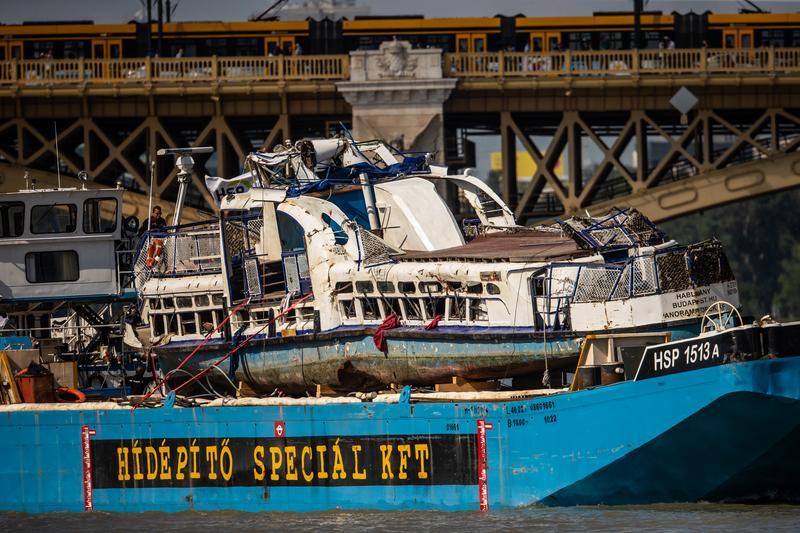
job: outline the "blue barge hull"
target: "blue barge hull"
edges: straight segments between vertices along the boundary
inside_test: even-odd
[[[797,500],[800,496],[800,356],[728,364],[639,381],[629,381],[605,387],[517,401],[489,402],[384,403],[136,409],[29,410],[0,408],[0,509],[28,512],[100,510],[107,511],[163,511],[236,509],[246,511],[307,511],[340,508],[470,510],[528,505],[635,504],[666,502],[761,500]]]

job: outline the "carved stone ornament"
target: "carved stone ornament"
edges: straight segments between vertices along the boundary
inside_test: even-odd
[[[378,74],[382,78],[394,78],[413,77],[417,64],[417,58],[411,56],[411,44],[406,41],[397,41],[396,38],[394,40],[381,43],[380,50],[383,54],[377,58],[377,63],[381,70]]]

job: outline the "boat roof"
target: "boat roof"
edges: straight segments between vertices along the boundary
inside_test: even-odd
[[[432,251],[406,251],[405,255],[394,257],[399,261],[449,260],[470,261],[544,262],[558,260],[566,260],[594,254],[594,250],[581,249],[575,240],[558,232],[533,230],[510,233],[492,233],[481,235],[461,246]]]

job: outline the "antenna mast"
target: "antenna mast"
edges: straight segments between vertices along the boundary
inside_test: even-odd
[[[57,122],[55,120],[54,123],[55,138],[56,158],[57,156],[56,165],[57,172],[58,188],[60,191],[61,187],[60,161],[59,147],[58,140]]]

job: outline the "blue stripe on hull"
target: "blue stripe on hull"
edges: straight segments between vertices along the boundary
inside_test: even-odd
[[[495,425],[487,434],[489,506],[495,508],[525,505],[541,501],[550,504],[663,502],[737,498],[748,485],[760,491],[775,487],[796,495],[799,459],[795,451],[800,408],[800,357],[731,364],[642,381],[516,402],[479,403],[357,404],[94,411],[0,412],[0,490],[0,509],[24,511],[78,511],[83,508],[80,429],[85,423],[98,431],[94,439],[130,447],[135,440],[156,446],[169,439],[273,439],[274,421],[283,420],[288,438],[308,438],[365,436],[476,435],[476,420],[485,419]],[[106,488],[94,490],[95,508],[116,511],[211,509],[268,510],[318,510],[336,508],[406,509],[410,508],[477,509],[478,485],[388,485],[378,482],[365,486],[264,486],[156,488]],[[768,467],[772,476],[757,485],[754,481]],[[236,462],[252,460],[252,453],[235,457]],[[367,464],[364,468],[379,470],[381,464]]]

